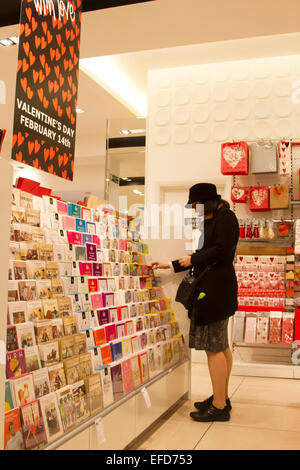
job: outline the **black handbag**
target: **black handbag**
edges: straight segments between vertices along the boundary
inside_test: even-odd
[[[175,301],[181,303],[188,311],[192,306],[196,289],[200,281],[209,270],[211,269],[212,265],[209,265],[203,270],[197,278],[194,277],[193,272],[194,268],[184,277],[179,286],[176,294]]]

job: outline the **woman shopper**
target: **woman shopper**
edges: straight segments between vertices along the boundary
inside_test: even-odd
[[[237,293],[238,287],[233,262],[239,235],[239,226],[236,216],[230,209],[229,203],[223,200],[217,193],[215,185],[208,183],[200,183],[190,187],[188,204],[197,210],[197,205],[204,204],[204,238],[202,248],[198,249],[190,256],[184,256],[171,263],[163,263],[157,262],[151,263],[154,269],[164,269],[173,268],[176,273],[194,267],[194,278],[199,277],[205,268],[210,267],[200,280],[194,295],[192,306],[188,311],[191,321],[189,335],[189,347],[198,350],[205,350],[208,361],[208,366],[214,394],[202,402],[197,402],[193,405],[198,410],[190,413],[191,418],[197,421],[205,422],[212,421],[229,421],[231,405],[228,393],[229,380],[232,366],[232,356],[228,341],[228,319],[237,311]]]

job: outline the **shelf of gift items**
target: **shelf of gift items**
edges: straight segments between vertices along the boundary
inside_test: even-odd
[[[58,448],[66,442],[80,433],[92,425],[100,418],[102,418],[109,414],[114,410],[142,391],[143,389],[148,387],[160,380],[164,377],[168,375],[176,369],[182,365],[188,362],[187,358],[175,363],[170,367],[149,380],[148,381],[116,401],[104,409],[100,412],[93,415],[89,417],[74,428],[69,431],[65,432],[63,436],[57,439],[53,442],[44,446],[41,450],[54,450]],[[121,361],[117,361],[109,365],[117,365],[121,363]],[[132,354],[129,358],[133,358],[136,354]],[[148,351],[146,349],[140,352],[142,353]]]
[[[267,344],[259,343],[255,343],[237,342],[233,342],[233,347],[252,348],[272,349],[290,349],[291,347],[290,345],[271,343],[265,343]]]

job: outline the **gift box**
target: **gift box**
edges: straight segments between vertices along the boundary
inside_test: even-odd
[[[281,342],[281,337],[282,317],[282,313],[280,312],[270,312],[269,331],[269,343],[274,344],[280,344]]]
[[[260,312],[258,313],[257,322],[257,331],[256,342],[259,343],[267,344],[268,343],[268,339],[269,319],[269,313],[265,312]]]
[[[287,209],[289,206],[289,190],[288,185],[278,184],[280,185],[274,185],[270,187],[270,209]]]
[[[233,342],[236,343],[243,342],[244,340],[245,319],[245,312],[241,311],[235,314],[234,319],[234,325]]]
[[[263,186],[261,187],[251,187],[250,190],[250,210],[253,211],[269,211],[270,209],[270,202],[269,195],[270,191],[269,186]]]
[[[277,148],[278,152],[279,170],[280,175],[290,175],[291,171],[291,148],[292,144],[289,140],[289,142],[285,141],[280,141],[278,144]]]
[[[232,185],[231,192],[231,200],[235,203],[246,203],[248,199],[249,195],[249,190],[247,187],[233,186]]]
[[[294,313],[285,313],[284,315],[283,313],[282,326],[282,336],[281,340],[282,344],[288,345],[292,345],[293,341],[294,333]]]
[[[255,343],[256,341],[257,318],[257,315],[254,313],[248,313],[247,315],[246,313],[245,331],[245,335],[244,339],[245,343]]]
[[[249,170],[249,148],[247,142],[237,142],[235,143],[223,143],[221,147],[221,171],[223,175],[247,175]]]

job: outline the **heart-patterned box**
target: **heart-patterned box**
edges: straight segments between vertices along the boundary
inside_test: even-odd
[[[269,186],[264,186],[260,187],[251,187],[250,190],[250,210],[253,211],[270,211],[270,190]]]
[[[245,142],[235,142],[233,143],[223,143],[221,147],[221,171],[223,175],[248,175],[249,167],[249,145]]]

